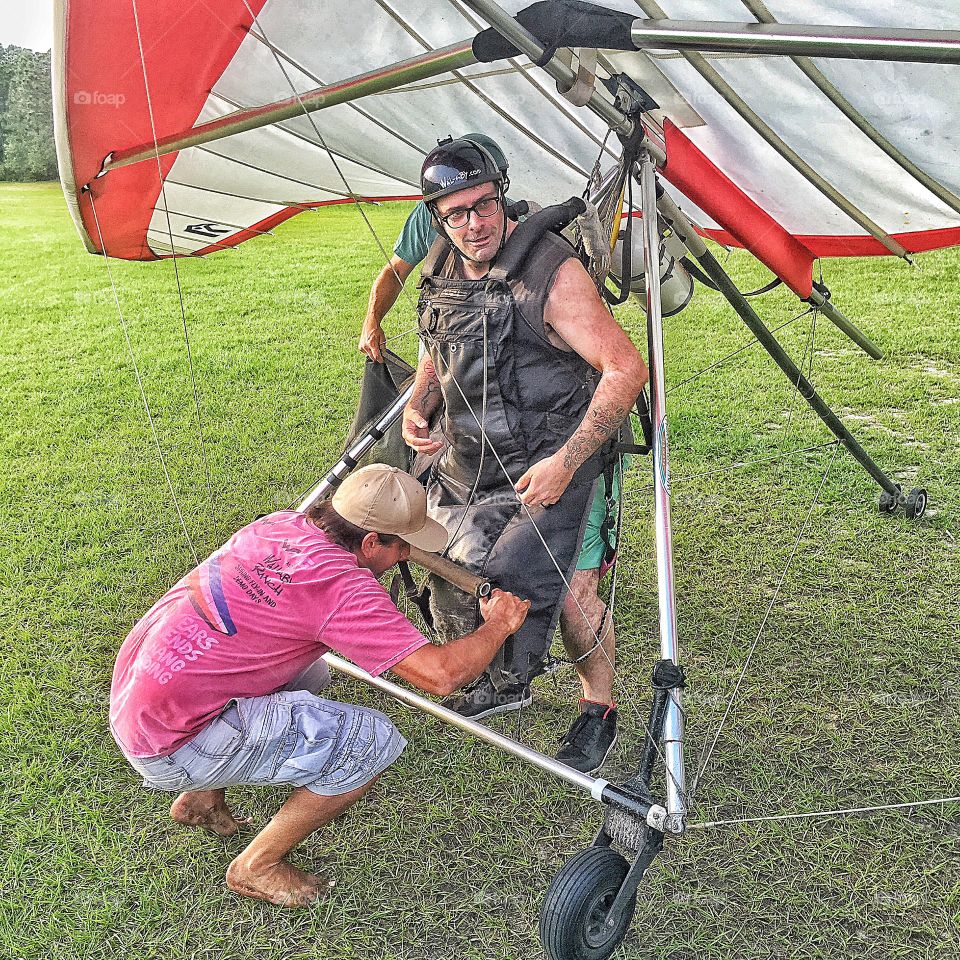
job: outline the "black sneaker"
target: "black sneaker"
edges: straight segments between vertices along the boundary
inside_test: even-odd
[[[582,711],[563,738],[556,759],[578,771],[589,774],[594,773],[601,767],[616,742],[616,728],[617,710],[615,706],[581,700]]]
[[[496,691],[488,674],[484,673],[475,681],[462,691],[443,700],[441,705],[469,719],[478,720],[490,716],[520,709],[532,703],[532,694],[529,684],[514,684]]]

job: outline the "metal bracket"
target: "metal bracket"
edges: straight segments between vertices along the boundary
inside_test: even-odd
[[[614,98],[615,107],[632,119],[642,113],[659,109],[659,105],[638,83],[625,73],[620,73],[601,81]]]
[[[656,857],[662,849],[664,840],[664,834],[658,830],[650,828],[643,846],[634,859],[622,884],[609,908],[604,924],[609,928],[614,928],[619,920],[628,902],[635,894],[639,886]]]
[[[574,54],[576,53],[577,63],[575,81],[571,84],[562,83],[560,79],[556,81],[557,90],[567,100],[575,106],[582,107],[588,103],[594,92],[597,78],[596,72],[597,56],[597,50],[584,48],[574,51],[569,48],[563,48],[558,50],[556,55],[559,60],[572,70]]]

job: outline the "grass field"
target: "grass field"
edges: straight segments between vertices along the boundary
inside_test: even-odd
[[[300,848],[299,859],[340,879],[332,899],[306,913],[288,913],[230,895],[222,874],[241,844],[183,831],[166,818],[167,798],[142,789],[110,739],[105,711],[115,650],[133,623],[193,563],[149,432],[103,261],[85,255],[54,185],[0,186],[0,310],[3,556],[0,778],[0,958],[383,958],[387,960],[524,960],[541,956],[535,925],[543,892],[565,858],[590,843],[600,808],[519,764],[343,680],[336,696],[381,707],[396,718],[411,746],[366,802]],[[960,253],[922,255],[915,267],[872,259],[827,264],[835,300],[885,349],[886,359],[872,363],[822,318],[815,327],[812,378],[882,465],[905,483],[929,487],[932,506],[922,523],[876,513],[877,488],[849,457],[829,447],[719,473],[733,464],[824,443],[830,436],[756,347],[670,393],[679,632],[690,681],[688,762],[693,770],[717,726],[771,598],[775,602],[699,790],[693,823],[955,796],[960,782]],[[172,264],[113,264],[120,301],[186,527],[201,558],[258,514],[289,505],[335,459],[355,402],[361,362],[354,343],[379,254],[353,209],[327,208],[233,252],[180,264],[211,479],[208,488],[198,434]],[[960,954],[960,805],[872,815],[715,827],[669,843],[647,882],[621,958],[953,958]],[[638,758],[658,625],[647,461],[630,475],[618,611],[623,732],[606,778],[628,777]],[[667,322],[667,384],[676,385],[748,341],[748,333],[716,294],[700,289],[691,308]],[[550,751],[574,710],[576,684],[569,673],[539,683],[518,731],[524,741]],[[236,790],[235,806],[264,823],[282,799],[280,791]],[[754,302],[772,326],[801,311],[795,300],[780,291]],[[781,339],[799,360],[812,337],[809,317],[784,328]],[[407,208],[389,204],[371,213],[378,232],[391,239]],[[727,266],[744,286],[765,280],[746,256],[732,254]],[[644,320],[632,305],[620,317],[639,342]],[[407,302],[391,317],[391,334],[414,325]],[[394,344],[409,356],[417,347],[408,336]]]

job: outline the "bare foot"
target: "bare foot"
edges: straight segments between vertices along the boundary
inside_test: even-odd
[[[250,824],[251,819],[236,820],[225,801],[223,790],[185,792],[179,795],[170,807],[170,815],[173,820],[183,825],[201,828],[221,837],[229,837],[235,835],[241,827]]]
[[[282,860],[274,865],[254,870],[245,863],[242,854],[227,867],[226,882],[231,890],[243,896],[266,901],[275,905],[292,909],[310,906],[331,891],[336,881],[304,872]]]

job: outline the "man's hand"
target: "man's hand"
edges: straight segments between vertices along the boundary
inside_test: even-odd
[[[530,601],[522,600],[513,594],[496,588],[489,597],[480,600],[480,612],[483,619],[486,623],[493,623],[501,627],[509,634],[515,633],[522,625],[530,608]]]
[[[429,456],[435,454],[443,447],[443,443],[431,439],[429,425],[426,419],[415,409],[407,407],[404,413],[402,428],[402,436],[404,440],[415,452]]]
[[[386,338],[381,325],[368,319],[364,321],[360,340],[358,346],[358,350],[374,361],[380,363],[384,362],[383,353],[386,343]]]
[[[528,506],[549,506],[556,503],[560,498],[572,479],[575,472],[566,467],[560,451],[536,463],[521,476],[516,485],[522,503]]]

